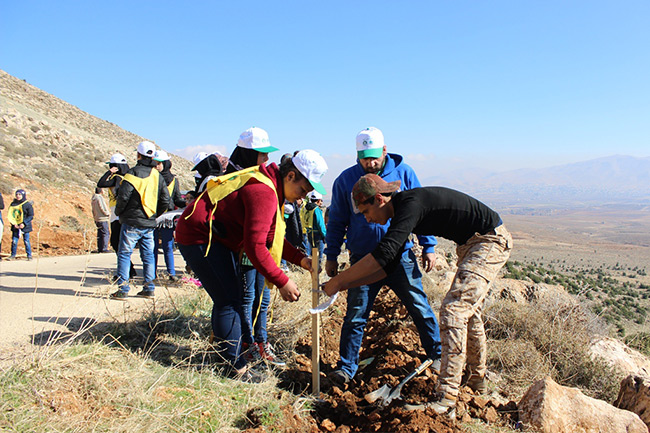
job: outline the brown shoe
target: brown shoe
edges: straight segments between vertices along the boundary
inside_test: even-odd
[[[474,391],[475,394],[480,395],[484,395],[488,393],[487,385],[486,381],[484,377],[479,377],[473,376],[467,381],[467,386]]]
[[[419,411],[422,410],[433,409],[434,412],[438,414],[445,414],[451,419],[455,419],[456,413],[455,415],[456,398],[446,393],[443,397],[435,401],[430,402],[421,404],[408,404],[404,405],[404,409],[412,411],[413,410]]]

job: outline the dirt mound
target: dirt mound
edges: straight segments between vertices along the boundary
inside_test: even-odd
[[[364,396],[386,384],[395,387],[403,378],[420,365],[426,356],[420,345],[418,334],[403,305],[391,291],[384,288],[377,298],[367,326],[361,353],[361,360],[374,359],[360,370],[352,381],[341,389],[328,381],[326,375],[334,369],[337,360],[340,329],[345,309],[344,301],[337,301],[336,308],[331,308],[328,316],[323,318],[321,333],[322,366],[322,402],[316,404],[311,414],[302,426],[301,430],[348,432],[375,431],[400,432],[462,432],[462,422],[475,418],[491,424],[511,425],[517,422],[516,402],[502,403],[492,399],[473,395],[469,388],[463,388],[458,404],[456,421],[429,411],[408,411],[403,408],[404,403],[418,403],[430,401],[435,394],[436,374],[429,368],[405,385],[401,392],[402,400],[395,400],[386,407],[366,402]],[[311,337],[307,336],[299,340],[296,349],[298,353],[295,367],[284,372],[280,378],[280,387],[296,393],[310,392],[311,383]]]

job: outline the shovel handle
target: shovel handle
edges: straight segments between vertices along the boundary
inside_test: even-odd
[[[400,388],[406,383],[414,377],[418,375],[427,368],[433,363],[433,359],[429,358],[426,360],[418,367],[400,382],[396,388]]]

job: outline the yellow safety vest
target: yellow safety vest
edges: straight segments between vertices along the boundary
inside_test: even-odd
[[[149,218],[156,213],[158,200],[159,172],[154,168],[152,168],[149,176],[145,178],[141,178],[129,173],[121,177],[126,181],[130,183],[140,195],[143,208],[146,214]]]
[[[24,215],[23,206],[26,201],[24,201],[17,205],[9,206],[8,211],[8,220],[10,224],[16,226],[22,224],[24,220]]]
[[[167,187],[169,194],[170,198],[171,198],[173,193],[176,180],[176,178],[173,178],[172,181]]]
[[[254,166],[243,170],[217,177],[208,181],[206,188],[196,200],[192,212],[184,218],[186,219],[190,218],[203,194],[207,193],[213,206],[209,223],[209,238],[205,256],[209,255],[208,254],[212,238],[212,217],[216,211],[218,202],[233,192],[238,190],[244,186],[249,180],[254,179],[267,186],[272,189],[275,194],[277,201],[277,191],[275,186],[271,180],[261,172],[259,166]],[[277,208],[275,222],[276,223],[274,236],[271,247],[269,251],[277,266],[279,266],[281,262],[286,226],[278,200],[276,204]]]

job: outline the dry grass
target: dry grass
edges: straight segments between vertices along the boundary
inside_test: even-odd
[[[154,303],[143,319],[92,324],[63,339],[54,339],[43,347],[35,349],[31,356],[0,371],[0,431],[119,432],[161,432],[238,431],[247,424],[246,413],[254,408],[256,418],[271,424],[276,423],[282,406],[295,403],[296,396],[277,389],[274,376],[261,384],[248,384],[226,378],[221,367],[222,360],[209,343],[211,301],[204,291],[188,288],[186,295],[170,299],[170,303]],[[272,336],[284,346],[291,346],[296,330],[309,320],[306,300],[311,296],[304,296],[300,304],[288,304],[279,300],[274,309],[276,319],[269,329]]]
[[[518,304],[514,302],[502,300],[491,304],[485,311],[486,326],[488,334],[489,368],[497,372],[504,380],[503,386],[519,395],[536,380],[549,376],[562,385],[581,388],[588,395],[611,402],[616,398],[620,381],[622,377],[600,360],[593,359],[588,351],[593,337],[601,333],[602,325],[600,320],[586,311],[579,303],[567,304],[548,297],[529,304]]]

